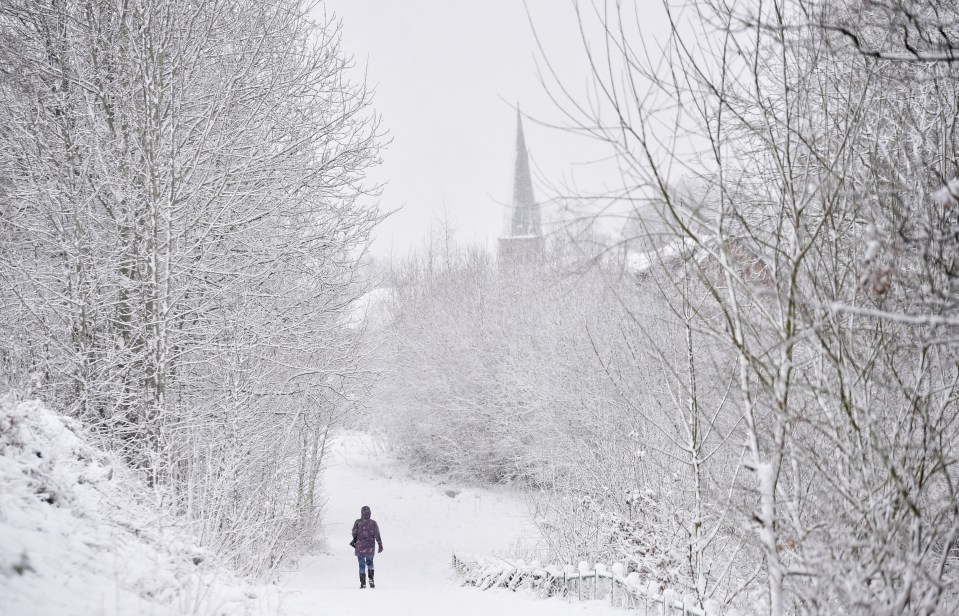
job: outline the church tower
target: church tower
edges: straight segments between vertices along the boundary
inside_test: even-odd
[[[514,272],[520,269],[529,269],[542,263],[544,259],[544,241],[542,236],[540,207],[534,196],[528,157],[520,112],[517,110],[517,130],[512,203],[503,234],[498,243],[498,260],[501,271]]]

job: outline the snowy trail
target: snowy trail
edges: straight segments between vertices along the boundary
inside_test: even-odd
[[[612,608],[601,602],[568,603],[559,599],[542,600],[525,593],[514,593],[502,590],[484,591],[456,586],[450,567],[452,549],[483,554],[503,553],[513,547],[527,545],[535,536],[522,499],[511,492],[467,489],[452,498],[444,492],[449,488],[408,479],[392,472],[389,461],[374,453],[368,436],[353,433],[342,436],[335,445],[324,481],[328,499],[325,516],[328,545],[326,553],[319,553],[303,559],[298,570],[284,574],[281,583],[288,592],[283,611],[291,616],[321,615],[340,616],[364,615],[424,616],[456,614],[460,616],[513,615],[536,616],[586,614],[593,616],[613,613]],[[359,590],[356,560],[349,545],[351,527],[362,505],[369,505],[381,529],[385,551],[375,557],[377,589]]]

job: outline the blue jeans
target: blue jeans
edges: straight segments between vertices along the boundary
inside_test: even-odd
[[[357,556],[358,560],[360,574],[365,574],[367,568],[373,571],[373,556]]]

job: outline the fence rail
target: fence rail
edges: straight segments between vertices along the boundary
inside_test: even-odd
[[[644,616],[719,616],[723,613],[718,602],[707,599],[704,608],[693,605],[691,601],[680,597],[678,593],[668,590],[661,594],[652,592],[643,586],[637,573],[626,574],[623,563],[617,563],[609,567],[600,563],[591,566],[584,562],[577,568],[567,565],[561,568],[553,565],[541,566],[535,561],[528,565],[523,560],[513,561],[502,559],[468,557],[454,553],[452,557],[453,568],[462,577],[464,585],[475,586],[482,590],[498,587],[512,590],[529,589],[544,597],[561,596],[580,599],[609,600],[611,605],[641,611]]]

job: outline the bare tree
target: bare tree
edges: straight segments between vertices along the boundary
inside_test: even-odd
[[[619,2],[576,3],[594,84],[588,102],[572,96],[547,63],[553,94],[574,130],[609,143],[625,171],[624,195],[646,194],[656,202],[675,238],[669,250],[684,257],[657,260],[662,293],[703,341],[685,358],[672,356],[672,373],[690,373],[686,386],[725,376],[713,366],[736,366],[724,425],[738,427],[723,446],[741,450],[742,464],[709,479],[713,495],[733,481],[725,504],[734,528],[752,525],[768,612],[850,610],[929,613],[955,605],[956,590],[948,562],[955,542],[956,496],[953,486],[955,391],[951,321],[941,312],[950,300],[952,250],[941,231],[952,228],[951,193],[932,211],[929,196],[951,178],[957,101],[950,53],[955,10],[944,5],[868,2],[850,8],[805,2],[740,3],[702,2],[680,9],[663,5],[672,27],[658,49],[643,34],[635,6]],[[755,594],[752,576],[723,581],[726,601]]]
[[[40,376],[41,390],[87,422],[150,476],[156,486],[249,570],[267,571],[312,528],[319,505],[313,488],[328,427],[350,403],[348,382],[363,377],[357,332],[346,325],[351,302],[364,288],[355,272],[378,214],[360,206],[364,171],[377,160],[378,129],[364,87],[348,84],[335,21],[315,22],[310,3],[224,1],[195,3],[145,0],[127,3],[11,2],[0,8],[4,73],[2,77],[2,234],[12,240],[0,249],[0,294],[15,311],[0,325],[5,333],[27,329],[26,340],[10,351]]]

